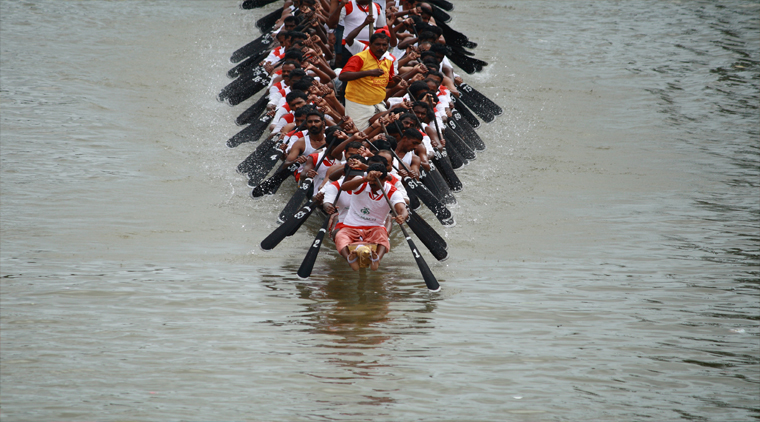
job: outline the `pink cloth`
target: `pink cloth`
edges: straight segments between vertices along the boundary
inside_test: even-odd
[[[390,246],[386,229],[382,226],[370,227],[372,228],[361,229],[346,227],[340,229],[335,238],[335,243],[338,251],[341,251],[345,247],[352,243],[358,242],[373,243],[385,246],[386,251],[390,252]]]

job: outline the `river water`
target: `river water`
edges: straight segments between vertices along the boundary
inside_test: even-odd
[[[465,80],[503,106],[505,114],[479,130],[489,149],[458,174],[465,184],[454,212],[458,225],[445,229],[425,214],[449,243],[450,259],[441,264],[423,252],[444,290],[429,294],[400,232],[393,235],[394,251],[377,274],[353,273],[325,246],[309,281],[294,275],[320,222],[314,219],[270,254],[256,246],[272,229],[291,188],[255,201],[234,168],[256,145],[227,149],[224,141],[239,130],[232,121],[243,109],[218,103],[213,96],[225,85],[230,53],[258,35],[254,21],[276,7],[243,12],[234,1],[1,1],[1,175],[0,179],[1,365],[0,415],[3,421],[95,420],[408,421],[744,421],[760,419],[760,206],[757,193],[760,182],[760,4],[756,1],[459,1],[451,25],[479,43],[475,55],[491,64]]]

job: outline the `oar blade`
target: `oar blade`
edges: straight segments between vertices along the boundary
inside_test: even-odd
[[[330,216],[327,216],[322,226],[311,245],[297,272],[298,277],[302,279],[306,279],[310,277],[312,271],[322,245],[326,232],[327,232],[330,219]]]
[[[440,285],[411,238],[403,227],[401,226],[407,241],[409,245],[422,276],[428,289],[433,292],[437,292],[441,289]]]
[[[302,183],[290,199],[281,212],[278,217],[278,222],[283,222],[291,215],[297,210],[299,209],[306,199],[308,194],[311,190],[312,183],[306,181]]]
[[[413,212],[409,212],[410,216],[406,223],[410,227],[417,237],[434,257],[437,261],[445,261],[448,257],[447,244],[419,215]]]
[[[273,249],[292,231],[294,227],[298,226],[301,222],[307,220],[313,211],[314,207],[313,201],[310,201],[294,215],[287,219],[284,223],[280,225],[260,243],[261,249],[269,251]]]
[[[240,5],[241,9],[249,9],[260,8],[272,3],[279,1],[277,0],[245,0]]]

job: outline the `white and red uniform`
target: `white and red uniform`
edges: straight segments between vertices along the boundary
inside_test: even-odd
[[[317,174],[313,180],[313,185],[315,189],[319,189],[326,176],[327,171],[337,160],[325,157],[325,150],[309,154],[308,159],[311,160],[312,164],[316,170]],[[318,169],[316,166],[320,159],[322,162]]]
[[[323,202],[332,204],[336,209],[338,213],[338,224],[342,223],[350,206],[350,202],[351,200],[350,195],[346,195],[345,192],[338,197],[338,192],[340,191],[340,187],[344,180],[342,177],[338,180],[327,184],[321,190],[324,194]]]
[[[338,251],[352,243],[357,242],[373,243],[384,246],[390,252],[390,246],[387,232],[384,225],[390,209],[388,203],[381,192],[374,193],[367,181],[353,191],[344,191],[343,195],[348,194],[350,198],[350,205],[342,224],[335,227],[340,229],[334,240]],[[404,202],[403,196],[390,182],[384,182],[384,188],[392,206]]]
[[[375,19],[374,24],[374,28],[380,28],[386,26],[385,12],[379,4],[375,3],[371,3],[366,6],[359,6],[355,0],[351,0],[341,9],[340,16],[340,21],[344,27],[344,37],[351,33],[355,29],[363,24],[369,14],[369,8],[371,5],[374,9],[372,12]],[[370,35],[368,26],[365,26],[354,39],[357,41],[369,41]]]
[[[272,50],[268,56],[264,59],[264,62],[269,62],[267,63],[273,64],[277,62],[283,58],[285,54],[285,47],[284,49],[283,45]]]

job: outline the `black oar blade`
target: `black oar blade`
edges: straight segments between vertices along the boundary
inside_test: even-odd
[[[321,228],[316,236],[299,268],[297,272],[298,277],[302,279],[307,279],[311,274],[322,244],[329,225],[330,216],[327,216]]]
[[[231,106],[235,106],[241,103],[254,95],[266,87],[268,83],[268,79],[259,78],[255,78],[253,82],[231,93],[225,101],[225,102]]]
[[[404,181],[407,187],[407,191],[412,191],[416,197],[430,209],[442,225],[453,227],[456,223],[449,209],[421,183],[413,179],[407,178]]]
[[[256,198],[261,196],[275,194],[284,180],[293,175],[299,166],[297,162],[285,168],[283,168],[274,175],[257,186],[252,191],[252,197]]]
[[[278,138],[273,136],[268,138],[263,142],[242,162],[237,167],[237,171],[242,174],[247,174],[254,170],[259,163],[265,156],[265,154],[271,150],[277,143]]]
[[[243,143],[250,142],[254,142],[258,140],[267,128],[273,117],[267,115],[242,130],[228,140],[226,144],[230,149],[238,146]]]
[[[278,9],[263,17],[256,22],[256,26],[263,32],[267,32],[271,30],[274,26],[279,18],[281,17],[283,12],[283,8],[282,7]]]
[[[260,8],[267,5],[279,1],[277,0],[246,0],[241,3],[240,7],[243,9],[249,9]]]
[[[312,185],[312,181],[308,179],[302,183],[290,199],[281,212],[278,217],[278,222],[284,222],[289,216],[293,215],[295,211],[299,209],[306,199],[308,194],[311,190]]]
[[[261,61],[267,57],[268,53],[267,51],[262,51],[257,54],[250,57],[238,64],[227,72],[227,76],[230,78],[235,78],[253,69],[258,66]]]
[[[451,16],[440,8],[436,7],[432,7],[432,15],[435,20],[435,22],[450,22],[451,20]]]
[[[277,164],[280,160],[284,158],[282,151],[277,151],[275,146],[271,150],[269,155],[262,157],[258,161],[254,163],[252,170],[248,172],[249,179],[248,186],[255,189]]]
[[[444,137],[447,143],[447,147],[449,145],[459,153],[465,158],[469,160],[473,160],[476,159],[476,153],[460,138],[458,134],[454,131],[447,130],[444,134]]]
[[[436,278],[430,269],[411,238],[404,227],[400,225],[404,235],[409,245],[427,287],[427,288],[433,292],[438,292],[441,288]]]
[[[488,123],[492,122],[496,118],[483,103],[475,99],[469,94],[464,90],[460,90],[460,98],[461,102],[465,103],[468,107],[484,121]]]
[[[264,51],[268,50],[270,45],[274,42],[271,34],[264,34],[232,53],[230,60],[233,63],[237,63],[246,58]]]
[[[447,243],[418,215],[416,213],[410,212],[410,216],[406,223],[412,230],[420,241],[424,244],[433,256],[439,261],[444,261],[448,258]]]
[[[449,12],[454,10],[454,5],[450,2],[446,0],[430,0],[427,2]]]
[[[313,201],[310,201],[294,215],[279,226],[261,242],[260,247],[264,250],[272,250],[291,232],[294,227],[299,225],[301,222],[309,217],[313,211],[314,207]]]
[[[448,159],[446,149],[440,152],[436,151],[433,162],[452,192],[460,192],[463,186],[461,181],[456,174],[451,164]]]
[[[262,113],[265,111],[268,103],[268,95],[263,95],[260,99],[237,117],[235,123],[240,126],[251,123],[260,118]]]
[[[454,96],[452,96],[452,101],[455,105],[455,108],[461,115],[473,128],[478,128],[480,125],[480,121],[472,113],[463,102],[458,99]]]
[[[483,94],[474,88],[465,83],[462,83],[457,88],[461,91],[466,92],[468,96],[481,103],[482,103],[485,108],[487,108],[490,113],[496,116],[503,114],[503,109]]]

